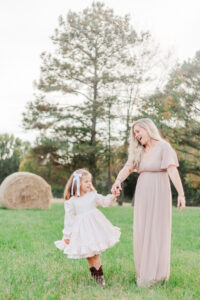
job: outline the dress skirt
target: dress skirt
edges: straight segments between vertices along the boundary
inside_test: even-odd
[[[137,277],[137,282],[138,286],[148,286],[155,282],[168,280],[170,272],[170,255],[171,233],[171,203],[172,201],[170,184],[167,172],[151,172],[147,171],[141,173],[138,179],[135,195],[134,216],[134,258]]]
[[[96,208],[94,208],[89,211],[84,213],[81,213],[75,216],[74,224],[72,230],[72,234],[70,239],[70,243],[68,246],[63,240],[55,242],[56,247],[63,251],[68,257],[73,259],[86,258],[99,254],[107,249],[112,247],[119,242],[120,238],[120,229],[112,225],[110,221]]]

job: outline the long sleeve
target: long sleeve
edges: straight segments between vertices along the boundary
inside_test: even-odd
[[[103,207],[107,207],[111,205],[115,202],[115,199],[112,194],[109,194],[105,196],[102,195],[97,193],[95,199],[96,204],[97,206],[99,205]]]
[[[73,205],[71,199],[64,201],[65,214],[64,221],[63,238],[65,239],[70,238],[72,232],[72,228],[74,221],[75,213]]]
[[[132,167],[130,163],[127,162],[129,161],[127,161],[124,166],[120,171],[118,174],[118,175],[116,179],[117,180],[121,181],[119,182],[121,183],[132,173],[134,169]]]

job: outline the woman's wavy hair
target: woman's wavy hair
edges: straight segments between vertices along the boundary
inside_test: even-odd
[[[81,182],[84,176],[90,176],[92,181],[92,175],[88,170],[84,169],[78,169],[74,171],[67,182],[64,190],[64,198],[65,200],[69,200],[72,196],[71,194],[71,190],[73,179],[73,175],[75,172],[79,174],[82,174],[82,177],[80,179],[80,191],[81,189]],[[76,197],[77,193],[77,183],[75,180],[74,187],[74,194]],[[95,189],[93,185],[92,186],[91,191],[95,191]]]
[[[164,140],[163,139],[160,134],[158,129],[155,124],[151,119],[147,118],[141,118],[143,119],[139,119],[134,122],[131,127],[129,140],[128,159],[128,163],[132,165],[130,166],[135,169],[138,169],[141,158],[142,153],[144,149],[144,148],[135,137],[134,132],[134,126],[137,125],[138,125],[145,129],[151,138],[158,141]]]

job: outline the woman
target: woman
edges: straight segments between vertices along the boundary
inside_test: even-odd
[[[168,142],[162,139],[156,126],[151,119],[146,118],[135,121],[132,126],[130,136],[130,142],[128,160],[127,162],[119,173],[113,186],[111,191],[121,190],[121,183],[128,177],[131,172],[136,171],[140,174],[137,184],[135,194],[134,217],[134,258],[137,277],[137,282],[138,286],[150,286],[156,282],[165,281],[169,279],[170,269],[170,255],[171,233],[171,205],[172,201],[169,177],[173,183],[178,193],[178,205],[181,211],[185,208],[185,200],[183,188],[177,168],[179,166],[176,154]]]

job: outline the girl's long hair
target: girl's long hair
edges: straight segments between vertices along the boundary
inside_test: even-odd
[[[152,139],[159,141],[163,140],[163,139],[160,134],[158,129],[155,124],[151,119],[147,118],[143,118],[134,122],[131,127],[130,134],[129,142],[128,157],[128,163],[132,165],[130,166],[135,169],[138,169],[141,158],[142,153],[144,149],[144,148],[135,137],[134,132],[134,126],[137,125],[138,125],[144,128]]]
[[[64,192],[64,198],[65,200],[69,200],[72,196],[71,193],[71,189],[73,180],[73,176],[74,172],[81,174],[82,174],[82,177],[80,179],[80,191],[81,189],[81,181],[84,176],[90,176],[92,180],[92,176],[91,174],[88,170],[84,169],[78,169],[73,172],[73,173],[70,177],[66,184]],[[74,189],[74,196],[78,195],[77,194],[77,183],[75,180]],[[92,184],[91,191],[95,191],[95,189]]]

